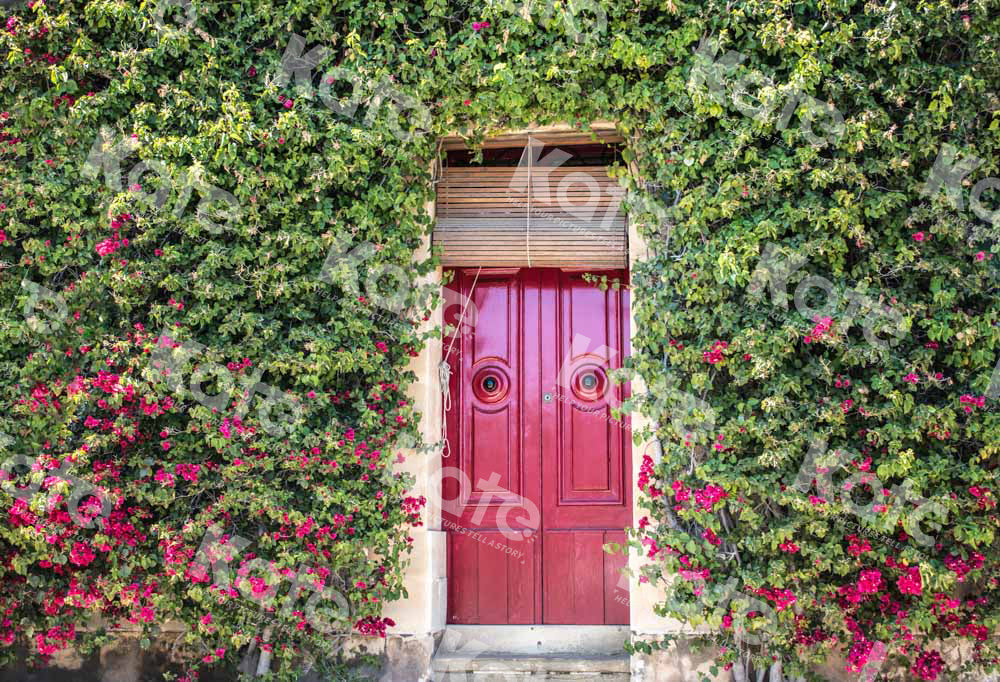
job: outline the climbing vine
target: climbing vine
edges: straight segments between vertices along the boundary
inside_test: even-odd
[[[0,531],[0,634],[8,661],[22,644],[40,661],[71,644],[85,652],[108,641],[115,625],[135,626],[149,642],[179,620],[192,666],[232,666],[252,654],[260,667],[294,676],[298,660],[337,660],[336,633],[385,634],[385,603],[400,598],[410,532],[424,504],[393,464],[412,455],[416,416],[407,400],[408,361],[434,331],[422,327],[435,293],[418,283],[434,261],[411,265],[432,223],[426,215],[439,136],[458,133],[475,142],[494,132],[536,124],[615,120],[628,142],[618,177],[650,251],[631,273],[636,336],[631,368],[647,385],[629,407],[653,418],[652,441],[640,478],[649,514],[637,520],[631,541],[649,560],[640,577],[664,592],[660,613],[705,626],[722,666],[760,670],[777,662],[789,676],[839,651],[852,671],[897,670],[924,680],[996,665],[997,585],[997,292],[998,22],[995,2],[741,2],[529,3],[250,2],[4,2],[0,39],[0,389],[6,523]]]

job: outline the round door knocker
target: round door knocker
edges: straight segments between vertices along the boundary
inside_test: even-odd
[[[610,385],[607,375],[602,367],[595,365],[585,365],[576,369],[571,378],[571,387],[575,397],[583,401],[593,402],[605,398]]]
[[[473,392],[478,400],[488,403],[495,403],[505,399],[509,390],[509,381],[506,374],[501,368],[494,366],[489,366],[481,369],[474,375],[472,384]]]

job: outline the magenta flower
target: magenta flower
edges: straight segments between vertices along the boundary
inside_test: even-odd
[[[81,567],[86,566],[92,562],[96,556],[90,545],[84,542],[75,542],[72,548],[69,560],[72,563]]]
[[[897,585],[900,591],[905,594],[909,594],[918,595],[922,594],[922,582],[920,572],[918,567],[909,567],[906,572],[897,580]]]
[[[857,585],[858,592],[863,593],[877,593],[883,588],[883,582],[881,572],[877,569],[862,570]]]
[[[109,237],[96,245],[95,249],[101,257],[112,254],[116,251],[120,244],[121,243],[110,238]]]
[[[702,534],[702,538],[709,542],[711,545],[716,546],[720,545],[722,541],[710,528],[706,528]]]

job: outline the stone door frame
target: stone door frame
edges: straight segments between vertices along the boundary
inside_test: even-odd
[[[430,454],[411,454],[399,468],[417,478],[413,494],[426,496],[428,500],[423,517],[423,526],[412,529],[413,549],[405,581],[409,597],[387,605],[386,614],[397,624],[390,629],[386,647],[391,669],[399,670],[401,674],[416,673],[422,666],[425,671],[446,627],[447,597],[447,533],[442,529],[441,500],[431,498],[435,492],[440,496],[441,452]],[[444,349],[439,338],[429,341],[409,367],[418,378],[410,388],[410,397],[420,416],[419,428],[424,442],[433,443],[442,441],[442,401],[438,370]],[[655,615],[652,608],[657,599],[657,592],[647,584],[640,584],[634,576],[629,581],[630,628],[633,638],[679,631],[679,623]],[[629,271],[633,273],[635,262],[643,260],[647,254],[647,244],[630,220],[628,224]],[[579,129],[566,123],[505,131],[504,136],[524,136],[538,134],[579,133]],[[643,455],[653,451],[653,443],[632,443],[632,486],[640,469]],[[414,255],[414,263],[426,260],[430,252],[430,235]],[[630,335],[629,351],[636,331],[633,309],[636,298],[633,290],[629,310]],[[648,419],[638,414],[632,414],[632,431],[641,432],[648,424]],[[429,328],[441,327],[442,311],[439,306],[424,324]],[[615,131],[614,122],[600,121],[591,124],[592,131]],[[441,285],[442,267],[427,275],[423,281]],[[644,515],[638,504],[639,494],[633,494],[633,519],[639,519]],[[629,566],[635,575],[643,560],[633,553],[629,558]],[[433,220],[435,213],[435,202],[431,199],[424,207]],[[633,393],[645,390],[640,378],[632,381]],[[633,669],[638,663],[633,656]]]

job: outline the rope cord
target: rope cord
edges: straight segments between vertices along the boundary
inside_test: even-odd
[[[455,342],[458,336],[462,335],[462,325],[469,305],[472,301],[477,283],[483,267],[480,266],[475,276],[466,301],[459,318],[455,332],[439,366],[439,378],[442,394],[442,404],[445,412],[449,412],[452,406],[450,390],[451,367],[448,361]],[[449,458],[451,453],[447,430],[447,416],[442,421],[443,449],[442,458]]]
[[[526,221],[526,251],[528,266],[530,269],[532,266],[531,262],[530,241],[530,231],[532,207],[531,201],[533,189],[532,184],[533,152],[533,139],[529,137],[527,150],[529,163],[527,208]]]

